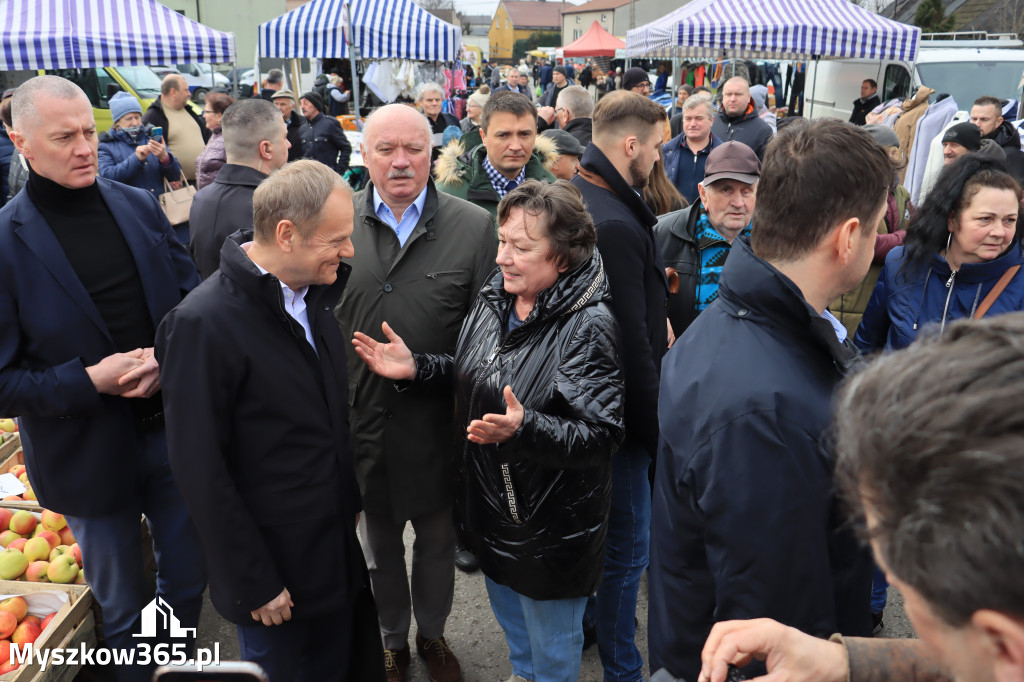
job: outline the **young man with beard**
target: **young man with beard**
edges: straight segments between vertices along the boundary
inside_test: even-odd
[[[642,679],[643,660],[635,644],[635,610],[640,578],[647,565],[650,534],[650,487],[647,474],[656,452],[658,435],[657,398],[661,359],[668,346],[665,304],[669,286],[652,230],[657,220],[638,192],[646,186],[662,144],[664,109],[649,99],[626,90],[610,93],[599,102],[593,114],[593,139],[580,161],[580,170],[573,183],[580,190],[597,229],[598,241],[612,293],[612,308],[621,329],[626,399],[626,440],[612,459],[612,501],[603,580],[596,593],[597,638],[606,680],[632,682]]]
[[[1016,128],[1002,117],[1002,104],[999,99],[991,96],[982,96],[975,101],[970,113],[970,122],[974,124],[980,129],[983,140],[992,140],[1001,147],[1005,154],[1007,171],[1019,182],[1024,182],[1024,152],[1021,147],[1021,138]]]

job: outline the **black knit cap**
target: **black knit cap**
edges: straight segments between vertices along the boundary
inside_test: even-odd
[[[301,99],[306,99],[318,109],[321,113],[325,111],[325,106],[323,100],[320,95],[313,91],[309,91],[301,95]]]
[[[977,125],[969,122],[965,122],[954,125],[946,131],[941,140],[943,143],[950,142],[959,144],[969,151],[973,152],[978,151],[981,147],[981,132]]]

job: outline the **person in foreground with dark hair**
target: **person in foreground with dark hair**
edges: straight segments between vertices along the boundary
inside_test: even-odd
[[[829,302],[857,285],[868,271],[892,173],[892,161],[867,133],[848,123],[826,118],[782,133],[769,145],[761,171],[751,237],[735,239],[721,275],[718,298],[697,318],[664,358],[658,411],[661,435],[654,492],[649,581],[650,669],[666,668],[673,676],[694,680],[699,672],[701,646],[715,622],[735,618],[771,617],[810,634],[870,635],[872,630],[868,599],[871,577],[870,558],[842,522],[833,493],[833,473],[825,442],[833,391],[854,362],[855,352],[841,340],[845,329],[826,309]]]
[[[385,344],[357,331],[352,345],[373,371],[386,378],[419,384],[435,381],[455,382],[456,423],[464,427],[456,452],[456,524],[480,561],[493,611],[507,638],[514,681],[576,682],[581,664],[584,604],[601,577],[611,489],[611,458],[623,438],[623,383],[617,344],[618,328],[608,305],[609,287],[601,257],[595,249],[596,231],[577,190],[564,180],[551,185],[531,179],[504,197],[498,207],[499,237],[498,268],[482,288],[462,327],[454,355],[414,354],[384,321]]]
[[[1024,315],[1014,313],[978,322],[958,321],[943,336],[931,335],[906,350],[882,357],[844,386],[836,409],[838,449],[837,477],[843,495],[865,522],[875,556],[903,596],[906,610],[920,639],[881,640],[834,636],[826,642],[767,619],[716,624],[703,650],[700,682],[725,682],[728,664],[742,666],[752,659],[765,660],[772,678],[796,682],[943,682],[961,680],[1010,682],[1024,678],[1024,555],[1021,550],[1024,524],[1024,415],[1016,399],[1024,376]]]
[[[853,342],[864,351],[900,349],[910,344],[926,324],[937,323],[941,330],[952,320],[1024,310],[1024,277],[1019,274],[1024,255],[1016,227],[1022,193],[1020,185],[999,164],[970,153],[944,168],[935,185],[909,226],[905,244],[889,253]]]

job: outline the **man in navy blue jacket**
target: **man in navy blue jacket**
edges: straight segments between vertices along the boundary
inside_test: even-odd
[[[825,118],[798,132],[786,131],[770,146],[762,168],[751,241],[736,239],[722,273],[718,299],[693,322],[667,355],[663,364],[659,407],[660,443],[652,513],[649,628],[651,669],[667,668],[676,678],[697,679],[702,646],[715,621],[767,617],[815,635],[870,635],[871,560],[844,522],[833,493],[833,461],[828,442],[832,393],[856,356],[842,338],[846,329],[826,311],[829,302],[858,285],[871,263],[876,227],[884,211],[892,163],[867,133],[848,123]]]
[[[153,194],[96,176],[98,163],[96,127],[88,97],[72,82],[53,76],[38,76],[20,86],[13,99],[13,141],[33,169],[25,188],[0,213],[0,414],[19,416],[29,479],[41,505],[66,516],[82,550],[87,579],[103,611],[105,637],[110,648],[133,648],[140,618],[146,588],[139,521],[144,512],[154,539],[159,565],[157,596],[170,605],[183,628],[196,628],[205,581],[198,539],[168,468],[158,366],[153,353],[155,329],[165,314],[200,280],[186,251],[177,241]],[[142,665],[117,670],[119,680],[150,680],[152,668]]]

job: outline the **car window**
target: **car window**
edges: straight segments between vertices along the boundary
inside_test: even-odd
[[[1024,61],[972,61],[970,62],[949,62],[919,63],[917,67],[923,83],[936,91],[933,100],[938,94],[947,93],[951,95],[960,109],[968,109],[977,98],[987,95],[1003,99],[1019,98],[1021,75],[1024,70]]]
[[[910,92],[910,74],[904,66],[894,64],[886,66],[883,88],[883,101],[888,101],[895,98],[903,99],[909,96]]]

